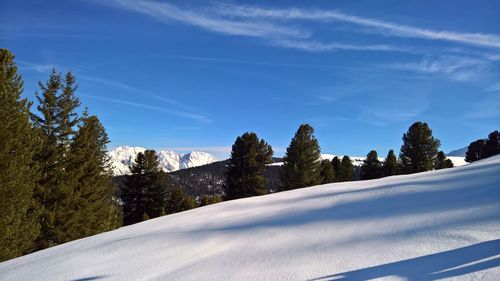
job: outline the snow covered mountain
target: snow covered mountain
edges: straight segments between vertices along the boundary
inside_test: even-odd
[[[497,280],[500,275],[500,155],[459,167],[408,175],[388,177],[375,180],[336,183],[220,203],[166,216],[64,244],[0,263],[1,281],[45,280],[369,280],[440,280],[444,279],[465,280]]]
[[[162,150],[157,152],[161,167],[166,172],[178,171],[177,170],[209,164],[218,160],[214,156],[206,152],[193,151],[186,154],[182,154],[168,150]],[[129,174],[129,167],[136,157],[139,152],[143,152],[147,149],[140,147],[120,146],[108,152],[112,160],[113,174],[116,176]]]
[[[446,155],[449,156],[454,156],[461,157],[465,157],[466,153],[468,149],[468,147],[465,147],[463,148],[451,151]]]

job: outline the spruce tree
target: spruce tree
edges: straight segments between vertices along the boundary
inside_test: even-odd
[[[139,153],[131,167],[131,175],[127,176],[125,187],[121,192],[121,199],[123,203],[123,217],[125,225],[133,224],[141,221],[145,218],[154,218],[165,214],[165,204],[167,189],[167,174],[160,169],[158,158],[154,150],[147,150],[143,153]]]
[[[433,168],[434,160],[438,152],[438,149],[440,145],[440,141],[436,139],[432,136],[432,131],[427,123],[417,122],[411,125],[407,133],[403,134],[403,144],[400,151],[400,156],[402,167],[402,172],[407,174],[421,172],[430,170]]]
[[[75,110],[80,104],[75,95],[76,86],[74,76],[69,72],[63,79],[60,74],[53,70],[46,84],[39,83],[41,94],[36,93],[36,97],[39,103],[37,107],[39,114],[31,114],[34,124],[42,139],[42,147],[35,157],[40,166],[41,176],[38,184],[39,188],[35,189],[35,198],[41,207],[40,223],[41,231],[37,241],[37,248],[41,249],[55,245],[66,241],[66,237],[58,228],[67,224],[67,214],[70,210],[68,206],[59,202],[71,201],[70,197],[74,195],[73,189],[76,183],[76,179],[69,168],[70,145],[75,133],[76,124],[80,121]]]
[[[59,204],[67,211],[63,214],[65,223],[55,230],[62,241],[69,241],[103,232],[116,228],[121,225],[121,214],[116,197],[116,188],[112,182],[111,165],[106,147],[109,140],[104,128],[96,116],[88,116],[84,115],[80,123],[76,134],[71,144],[68,162],[68,172],[75,176],[72,196],[66,196]]]
[[[349,156],[344,156],[341,161],[341,165],[339,177],[340,179],[340,181],[350,181],[354,180],[354,167],[351,160]]]
[[[200,207],[203,206],[209,205],[222,202],[222,197],[219,195],[204,195],[201,200],[199,205]]]
[[[303,124],[298,129],[290,144],[284,157],[283,174],[282,172],[281,179],[282,185],[280,189],[283,190],[287,190],[320,184],[322,179],[321,178],[320,147],[317,140],[314,136],[314,130],[309,124]]]
[[[442,169],[449,168],[453,167],[453,164],[451,160],[446,158],[446,157],[443,151],[439,151],[434,162],[434,169],[437,170]]]
[[[341,181],[340,174],[341,176],[342,164],[342,163],[340,159],[336,156],[331,160],[335,176],[334,181],[337,182]]]
[[[383,172],[384,176],[389,176],[398,175],[399,173],[399,165],[398,160],[394,152],[395,151],[391,149],[388,153],[388,154],[383,164]]]
[[[367,155],[361,167],[361,173],[362,179],[366,180],[371,179],[375,179],[379,178],[383,176],[382,171],[382,165],[378,158],[378,154],[375,150],[371,150]]]
[[[335,173],[332,161],[331,161],[327,159],[321,161],[321,171],[320,173],[322,181],[320,182],[323,184],[331,183],[335,181]]]
[[[271,146],[263,140],[259,140],[256,134],[247,132],[237,138],[233,146],[226,173],[226,182],[224,186],[225,198],[232,199],[260,195],[267,193],[266,180],[264,174],[266,169],[266,165],[271,163],[273,152]]]
[[[0,193],[2,197],[0,201],[0,262],[19,256],[28,252],[33,248],[33,243],[39,232],[39,228],[33,195],[38,174],[36,163],[33,161],[34,155],[38,148],[38,139],[29,120],[29,102],[25,99],[21,99],[23,88],[22,77],[18,74],[13,54],[5,49],[0,49],[0,185]]]

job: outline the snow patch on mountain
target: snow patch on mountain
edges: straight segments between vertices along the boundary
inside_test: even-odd
[[[184,154],[179,153],[171,150],[161,150],[157,152],[161,168],[166,172],[171,172],[187,168],[195,167],[212,163],[218,161],[212,154],[206,152],[194,151]],[[134,161],[139,152],[143,152],[147,149],[140,147],[120,146],[108,152],[108,154],[111,158],[113,173],[116,176],[129,174],[130,172],[129,167]]]

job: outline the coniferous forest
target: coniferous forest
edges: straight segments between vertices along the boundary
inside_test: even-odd
[[[360,167],[355,167],[349,157],[321,159],[321,147],[310,124],[300,125],[289,145],[283,158],[273,158],[274,153],[270,144],[253,132],[247,132],[235,139],[229,159],[203,166],[166,173],[159,166],[158,156],[153,149],[139,153],[130,168],[131,175],[113,178],[107,146],[110,142],[104,126],[96,115],[79,101],[77,78],[71,72],[60,73],[53,69],[46,81],[40,82],[33,102],[23,97],[23,81],[18,71],[14,55],[8,50],[0,48],[0,193],[3,197],[0,201],[0,262],[35,251],[157,217],[229,200],[330,183],[357,180],[366,180],[402,174],[408,174],[453,167],[452,163],[440,149],[440,141],[433,136],[431,127],[426,122],[415,122],[402,137],[402,143],[398,157],[392,149],[387,152],[385,159],[381,160],[377,151],[371,149]],[[487,138],[471,142],[465,160],[472,162],[500,153],[500,132],[494,131]],[[283,165],[269,165],[280,161]]]

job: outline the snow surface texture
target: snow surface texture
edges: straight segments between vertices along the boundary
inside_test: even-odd
[[[186,154],[182,154],[169,150],[156,151],[157,152],[161,168],[166,172],[176,171],[182,169],[204,165],[212,163],[218,160],[214,156],[208,153],[195,151]],[[131,165],[139,152],[144,152],[146,149],[142,147],[137,147],[121,146],[112,150],[108,153],[111,158],[113,169],[113,174],[116,176],[130,174],[129,166]]]
[[[460,280],[500,280],[500,155],[460,167],[373,180],[330,184],[225,202],[155,219],[102,234],[68,243],[8,261],[0,263],[0,280],[24,280],[338,280],[364,280],[368,279],[409,280],[455,279]]]

